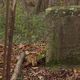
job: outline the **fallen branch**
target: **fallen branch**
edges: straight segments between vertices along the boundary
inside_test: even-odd
[[[21,53],[21,54],[18,61],[14,70],[14,72],[10,80],[16,80],[20,72],[20,70],[22,66],[23,61],[25,56],[25,53]]]

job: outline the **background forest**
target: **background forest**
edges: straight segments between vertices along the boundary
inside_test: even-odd
[[[30,12],[29,14],[27,13],[30,11],[26,11],[25,7],[22,0],[21,2],[19,1],[17,1],[16,16],[16,21],[14,33],[14,42],[18,43],[22,42],[23,43],[28,42],[26,43],[32,42],[30,43],[38,41],[44,38],[45,34],[45,32],[47,25],[45,23],[43,19],[43,17],[33,14],[32,13],[29,17]],[[5,15],[4,10],[5,12],[5,6],[3,7],[1,7],[0,12],[0,39],[3,40],[4,38],[4,34],[5,20]],[[32,4],[34,4],[33,2]]]
[[[18,80],[18,79],[23,80],[80,80],[80,0],[0,0],[0,79],[3,80]],[[2,78],[2,73],[3,75],[3,79]],[[5,45],[4,43],[5,41]]]
[[[33,0],[25,0],[21,1],[17,1],[16,17],[16,21],[15,28],[14,33],[15,31],[14,38],[14,42],[20,43],[21,42],[25,42],[23,43],[31,41],[32,42],[34,42],[39,40],[43,40],[45,37],[46,32],[47,28],[47,24],[46,26],[44,18],[46,13],[44,12],[42,12],[42,13],[38,15],[34,14],[37,9],[35,8],[36,4],[37,6],[38,0],[37,1]],[[5,10],[6,12],[5,7],[5,0],[3,1],[4,0],[0,0],[0,27],[1,25],[0,30],[0,39],[4,40],[3,39],[4,34],[5,20]],[[58,0],[60,1],[54,0],[49,0],[49,7],[52,6],[57,6],[62,5],[60,6],[67,5],[75,5],[79,4],[79,1],[77,0],[69,0],[71,1],[63,0]],[[45,0],[42,2],[44,3],[45,1],[47,6],[47,1]],[[30,16],[28,15],[31,14]],[[43,8],[44,10],[44,7]]]

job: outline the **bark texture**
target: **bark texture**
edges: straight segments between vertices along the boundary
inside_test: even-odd
[[[22,65],[25,55],[26,54],[22,53],[21,54],[18,61],[14,70],[14,72],[10,80],[17,80],[19,74],[21,70]]]

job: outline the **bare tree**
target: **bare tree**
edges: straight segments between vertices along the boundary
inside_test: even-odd
[[[10,72],[11,68],[10,66],[11,60],[12,46],[13,38],[13,34],[15,19],[15,12],[16,4],[16,0],[12,0],[10,3],[10,0],[7,0],[6,6],[7,4],[6,8],[7,6],[6,15],[6,21],[5,34],[5,43],[4,56],[4,67],[3,80],[10,80],[10,76],[11,76]]]
[[[10,5],[8,4],[10,4],[10,0],[7,0],[6,5],[6,20],[5,33],[5,43],[4,52],[4,56],[3,54],[4,58],[3,56],[4,60],[3,73],[3,80],[6,80],[5,76],[6,78],[6,57],[7,45],[7,29],[9,25],[9,9]]]
[[[37,1],[33,0],[22,0],[22,5],[23,3],[24,8],[27,12],[28,13],[32,13],[34,9],[35,5],[35,2]]]
[[[49,2],[49,0],[38,0],[37,2],[36,9],[36,13],[38,13],[45,10],[48,6]]]
[[[3,8],[4,4],[4,1],[2,0],[0,0],[0,4]]]

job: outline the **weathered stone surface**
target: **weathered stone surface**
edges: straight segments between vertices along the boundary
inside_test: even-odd
[[[52,61],[50,60],[57,61],[55,60],[63,62],[64,60],[66,63],[70,63],[69,62],[73,64],[77,64],[77,61],[79,64],[80,60],[79,58],[80,56],[80,16],[78,15],[68,15],[70,14],[63,16],[61,16],[57,14],[55,17],[54,14],[48,14],[51,16],[48,16],[48,20],[47,21],[49,22],[48,26],[49,24],[49,29],[51,29],[51,33],[49,33],[53,36],[49,36],[49,42],[48,46],[49,44],[49,49],[47,55],[47,59],[46,57],[47,62]]]

